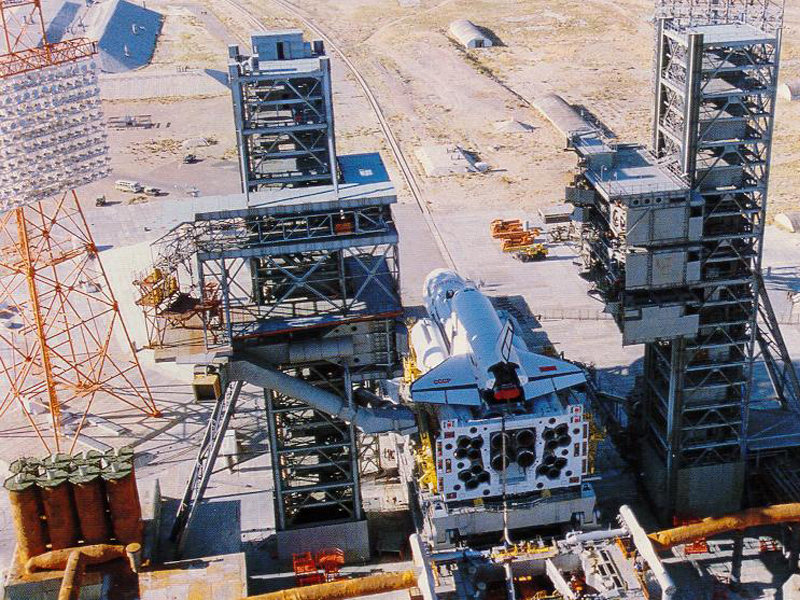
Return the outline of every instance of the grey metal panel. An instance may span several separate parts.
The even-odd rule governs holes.
[[[565,197],[566,201],[577,206],[586,206],[594,204],[596,195],[594,190],[590,189],[586,189],[578,187],[569,186],[565,188]]]
[[[690,283],[699,282],[701,279],[701,261],[690,261],[686,263],[686,272],[685,279],[686,283]]]
[[[631,311],[637,313],[638,318],[626,316],[623,321],[623,344],[628,345],[651,342],[658,340],[680,337],[690,337],[697,334],[699,319],[698,315],[685,315],[685,310],[683,306],[657,306],[643,307],[637,311]]]
[[[703,228],[703,217],[691,217],[689,220],[687,237],[688,241],[698,241],[702,238]]]
[[[676,502],[676,509],[680,509],[686,514],[718,514],[731,512],[741,508],[745,481],[745,464],[741,461],[731,463],[702,466],[680,469],[678,473],[678,488]]]
[[[686,251],[675,251],[673,252],[660,252],[652,254],[652,268],[651,283],[655,286],[675,286],[684,283],[684,268],[687,256]]]
[[[628,244],[633,246],[646,245],[652,241],[651,230],[651,221],[652,223],[651,210],[648,208],[629,208],[627,211],[626,224],[626,240]]]
[[[283,530],[277,532],[278,559],[284,563],[291,564],[292,554],[300,550],[316,552],[325,548],[335,547],[344,550],[345,560],[350,563],[362,563],[368,561],[371,557],[367,519],[363,520]]]
[[[741,118],[727,118],[724,116],[710,115],[705,119],[700,121],[700,136],[705,141],[712,141],[729,140],[745,138],[747,133],[747,123],[745,119]]]
[[[645,253],[633,253],[627,255],[626,259],[625,270],[626,279],[625,283],[627,288],[646,287],[649,283],[649,256]]]
[[[744,171],[741,165],[736,165],[728,164],[722,159],[709,160],[705,165],[698,163],[697,168],[697,183],[702,191],[721,187],[729,187],[738,188],[742,186],[744,182]]]
[[[653,223],[653,234],[652,239],[654,242],[661,241],[683,239],[686,233],[687,207],[678,207],[676,208],[663,208],[652,211]]]

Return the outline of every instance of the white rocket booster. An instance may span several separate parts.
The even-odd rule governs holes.
[[[513,321],[507,318],[502,320],[487,297],[471,282],[449,270],[434,270],[425,280],[423,292],[429,320],[422,319],[412,327],[411,339],[420,367],[428,370],[411,385],[411,398],[416,402],[478,406],[483,403],[517,402],[532,399],[586,382],[582,370],[573,364],[528,352],[522,343],[515,340]]]

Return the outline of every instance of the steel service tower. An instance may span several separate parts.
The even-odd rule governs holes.
[[[122,402],[151,416],[158,413],[121,319],[121,314],[97,255],[97,250],[84,218],[74,188],[108,175],[109,159],[95,64],[96,43],[83,38],[52,43],[47,40],[40,0],[0,0],[3,53],[0,57],[0,314],[5,326],[0,329],[0,418],[20,436],[32,431],[47,451],[72,451],[85,424],[109,402]],[[112,348],[121,339],[126,358],[122,359]]]
[[[571,134],[569,144],[580,156],[580,171],[566,195],[580,209],[582,258],[588,274],[621,329],[624,344],[644,344],[644,375],[636,410],[629,411],[629,424],[642,443],[641,460],[647,487],[665,516],[701,514],[736,509],[744,498],[747,459],[797,444],[796,432],[787,432],[784,425],[796,422],[799,385],[760,275],[783,16],[783,5],[767,0],[656,0],[654,148],[608,142],[591,126]],[[754,379],[763,373],[768,376],[776,393],[770,398],[754,391]]]

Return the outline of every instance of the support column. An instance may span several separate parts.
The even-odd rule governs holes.
[[[734,533],[733,540],[734,544],[733,549],[733,553],[731,561],[731,578],[730,582],[732,587],[738,586],[741,581],[741,570],[743,557],[744,539],[744,531],[738,531]]]
[[[798,573],[798,561],[800,558],[800,525],[796,524],[791,524],[788,526],[789,536],[789,555],[788,560],[791,574]]]

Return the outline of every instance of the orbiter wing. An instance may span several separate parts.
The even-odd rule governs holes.
[[[450,357],[421,376],[410,385],[410,393],[412,401],[417,402],[440,404],[479,406],[481,401],[475,374],[475,369],[470,356],[465,354]]]
[[[572,363],[529,352],[517,351],[520,364],[520,371],[527,377],[527,381],[521,381],[526,399],[530,399],[585,383],[586,379],[582,369]]]

